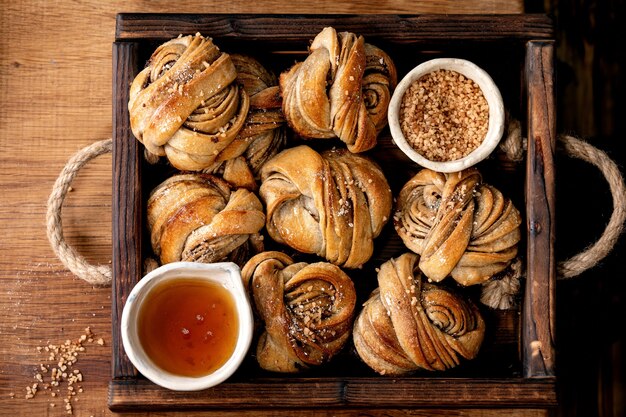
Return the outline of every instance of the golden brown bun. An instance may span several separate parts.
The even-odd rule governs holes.
[[[425,283],[417,267],[418,255],[407,253],[382,265],[378,274],[379,288],[373,292],[355,321],[353,336],[355,346],[359,355],[366,364],[380,374],[401,375],[420,369],[442,371],[457,366],[460,362],[460,357],[471,359],[477,355],[484,337],[485,324],[476,306],[471,302],[432,284]]]
[[[252,257],[242,270],[242,276],[252,295],[255,307],[265,327],[257,345],[256,356],[261,368],[271,371],[291,373],[326,363],[341,350],[349,338],[352,326],[356,297],[354,286],[349,277],[336,266],[325,262],[309,264],[303,262],[296,263],[288,256],[280,252],[264,252]]]
[[[138,74],[131,85],[129,95],[129,109],[131,128],[135,137],[143,143],[150,154],[167,157],[172,165],[181,170],[201,170],[214,163],[222,151],[230,145],[244,125],[249,106],[249,97],[236,81],[237,71],[229,55],[221,52],[210,39],[197,35],[173,39],[159,46],[152,55],[146,68]]]
[[[517,245],[521,236],[520,230],[521,216],[510,200],[492,186],[481,183],[482,179],[475,167],[460,172],[445,174],[424,169],[405,184],[398,197],[394,223],[396,230],[408,248],[421,255],[419,267],[430,280],[440,281],[450,275],[462,285],[480,284],[506,268],[517,255]]]
[[[203,170],[203,172],[221,174],[228,182],[237,187],[242,187],[252,190],[257,188],[256,180],[260,178],[260,169],[262,165],[278,153],[284,146],[286,141],[285,130],[285,121],[282,113],[280,93],[276,77],[265,69],[259,62],[249,56],[234,54],[230,56],[237,71],[237,82],[242,85],[244,90],[250,98],[250,108],[242,129],[235,138],[218,156],[212,165]]]
[[[365,43],[363,37],[347,32],[337,33],[332,27],[327,27],[316,36],[310,48],[309,55],[304,62],[295,65],[280,76],[280,84],[283,96],[283,111],[290,126],[303,138],[330,138],[337,137],[347,144],[349,150],[356,153],[368,150],[375,146],[377,135],[386,124],[388,104],[397,81],[396,69],[390,57],[377,47]]]
[[[344,149],[324,152],[320,154],[306,145],[285,150],[263,166],[260,194],[266,205],[267,215],[266,228],[272,239],[304,253],[316,254],[337,265],[349,268],[359,267],[369,259],[373,252],[373,241],[379,234],[390,215],[392,201],[391,190],[380,168],[373,162],[365,157],[353,154]]]
[[[232,191],[228,183],[222,179],[208,174],[193,173],[176,175],[169,178],[153,190],[147,204],[147,217],[151,238],[152,248],[163,264],[178,261],[192,261],[208,263],[225,260],[230,260],[241,265],[249,258],[250,252],[255,253],[262,250],[261,238],[258,233],[263,227],[265,219],[261,203],[253,193],[244,189]]]

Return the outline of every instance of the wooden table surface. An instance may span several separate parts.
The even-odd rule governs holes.
[[[41,364],[54,366],[46,352],[37,348],[77,340],[89,325],[95,336],[93,342],[85,342],[74,368],[80,370],[84,380],[76,385],[83,389],[72,398],[74,416],[112,415],[107,406],[107,388],[111,373],[111,288],[93,287],[72,275],[55,256],[46,237],[45,222],[46,202],[54,181],[68,158],[84,146],[111,136],[111,44],[114,39],[115,17],[117,12],[293,13],[520,13],[523,1],[502,2],[486,0],[471,3],[448,0],[411,1],[407,0],[338,2],[331,0],[316,2],[274,0],[265,2],[204,0],[190,1],[180,6],[170,2],[114,1],[108,3],[99,1],[3,1],[0,13],[0,95],[0,192],[3,197],[0,210],[0,314],[0,416],[65,415],[66,386],[61,386],[57,397],[40,388],[35,398],[26,399],[26,387],[34,384]],[[111,257],[111,156],[107,155],[86,166],[75,181],[64,206],[64,232],[69,243],[92,263],[108,264]],[[459,410],[453,411],[385,410],[387,415],[458,415],[491,416],[502,415],[498,410]],[[352,410],[301,411],[298,415],[352,415]],[[541,410],[517,410],[507,415],[545,415]],[[290,413],[271,411],[270,415],[286,415]],[[166,415],[162,413],[141,413],[136,415]]]

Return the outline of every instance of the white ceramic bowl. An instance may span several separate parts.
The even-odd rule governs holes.
[[[151,272],[141,279],[131,292],[124,306],[121,322],[121,330],[123,345],[127,355],[138,371],[154,383],[166,388],[179,391],[192,391],[205,389],[221,383],[233,374],[242,362],[250,346],[253,332],[253,320],[251,307],[242,282],[240,268],[232,262],[227,262],[208,264],[188,262],[177,262],[164,265]],[[160,368],[148,357],[141,344],[138,336],[137,321],[142,303],[150,292],[160,283],[181,278],[194,278],[210,280],[223,286],[233,297],[239,321],[239,333],[234,351],[230,358],[218,369],[206,376],[194,377],[175,375]]]
[[[456,172],[467,168],[483,160],[494,150],[501,138],[504,130],[505,119],[504,106],[500,92],[490,76],[482,69],[470,61],[454,58],[439,58],[424,62],[413,69],[402,79],[396,88],[391,99],[388,112],[388,121],[393,139],[397,146],[412,160],[422,166],[438,172]],[[399,119],[401,102],[407,88],[416,80],[429,73],[441,69],[455,71],[474,81],[478,85],[487,101],[489,108],[489,121],[487,133],[482,143],[476,149],[466,156],[460,159],[442,162],[429,160],[417,152],[407,141],[402,132]]]

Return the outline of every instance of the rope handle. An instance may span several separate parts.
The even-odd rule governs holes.
[[[593,267],[610,253],[622,232],[626,218],[626,187],[622,176],[616,163],[603,151],[581,140],[569,135],[559,135],[558,139],[567,155],[583,160],[595,166],[601,171],[609,185],[613,201],[613,210],[610,220],[600,238],[594,243],[578,254],[557,264],[557,278],[564,279],[574,277]],[[112,139],[105,139],[83,148],[71,157],[61,172],[54,185],[47,204],[47,214],[46,218],[48,238],[56,255],[67,268],[78,277],[93,285],[111,285],[112,275],[111,267],[105,265],[95,266],[90,264],[70,246],[66,242],[63,234],[61,213],[64,200],[72,182],[82,167],[94,158],[112,151]],[[509,136],[506,141],[512,145],[517,156],[509,155],[512,160],[519,159],[520,149],[524,148],[521,137],[509,130]],[[508,140],[515,135],[519,140]],[[498,300],[502,295],[491,296]],[[486,304],[498,304],[498,301]],[[519,288],[511,284],[513,288]],[[508,292],[513,291],[509,287]]]
[[[613,202],[613,211],[606,227],[600,238],[581,252],[564,261],[557,263],[557,279],[566,279],[574,277],[591,268],[608,255],[616,244],[623,230],[626,217],[626,189],[623,178],[617,165],[605,152],[584,141],[569,135],[558,135],[559,143],[567,155],[583,160],[597,167],[601,172],[609,185]]]
[[[75,275],[92,285],[107,286],[111,284],[112,278],[112,268],[106,265],[95,266],[90,264],[67,243],[64,237],[62,225],[62,205],[72,182],[82,167],[94,158],[112,151],[112,139],[105,139],[88,146],[80,150],[70,158],[55,182],[47,203],[47,210],[46,219],[48,239],[56,255],[67,268]]]

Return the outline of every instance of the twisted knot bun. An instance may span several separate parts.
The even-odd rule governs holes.
[[[250,107],[243,126],[236,137],[218,156],[213,164],[202,171],[219,174],[230,183],[238,187],[243,187],[253,190],[257,188],[256,180],[260,179],[260,169],[262,165],[274,156],[284,147],[286,142],[285,123],[281,108],[282,101],[276,77],[268,71],[257,61],[249,56],[232,53],[231,58],[237,71],[237,81],[250,98]]]
[[[373,239],[378,236],[390,215],[392,199],[391,190],[380,168],[369,159],[348,152],[344,149],[324,152],[320,154],[306,145],[285,150],[264,165],[261,171],[262,179],[260,194],[266,205],[267,215],[266,228],[272,239],[304,253],[317,254],[334,264],[348,268],[358,268],[369,259],[373,252]]]
[[[354,285],[348,276],[335,265],[323,262],[309,264],[302,262],[296,263],[288,256],[280,252],[264,252],[252,257],[242,270],[242,276],[251,292],[255,307],[264,325],[264,329],[257,346],[256,356],[261,368],[277,372],[297,372],[304,369],[326,363],[341,350],[349,338],[352,327],[356,296]]]
[[[474,167],[460,172],[445,174],[423,169],[402,188],[398,197],[394,223],[396,231],[410,250],[421,255],[419,267],[430,280],[440,281],[449,275],[463,285],[479,284],[506,268],[517,255],[517,245],[521,237],[520,228],[521,216],[510,200],[492,186],[482,183],[481,175]]]
[[[244,125],[249,106],[249,97],[236,81],[237,72],[230,55],[221,52],[211,39],[197,34],[171,40],[159,46],[152,55],[146,68],[138,74],[131,85],[129,95],[129,108],[131,128],[135,137],[143,143],[149,153],[160,156],[166,156],[173,166],[182,170],[200,170],[209,166],[217,160],[220,154],[235,138]]]
[[[280,84],[283,96],[283,111],[288,122],[295,132],[306,138],[332,138],[337,137],[347,144],[349,150],[356,153],[368,150],[375,146],[377,135],[387,123],[387,110],[392,91],[397,82],[397,75],[394,63],[386,53],[374,46],[365,43],[363,37],[347,32],[337,33],[332,27],[328,27],[316,36],[310,48],[310,53],[304,62],[298,63],[280,76]]]
[[[193,261],[207,263],[228,260],[243,265],[250,255],[262,250],[262,240],[259,234],[265,221],[262,205],[256,196],[248,190],[242,189],[232,191],[228,183],[218,177],[207,174],[181,174],[170,177],[152,191],[147,204],[147,217],[151,238],[152,248],[163,264],[178,261]]]
[[[457,366],[460,362],[460,357],[471,360],[477,355],[484,337],[485,323],[476,306],[471,302],[432,284],[424,283],[417,267],[418,255],[406,253],[381,265],[378,275],[379,288],[373,292],[355,321],[353,336],[356,349],[359,355],[366,364],[380,374],[401,375],[420,369],[442,371]]]

